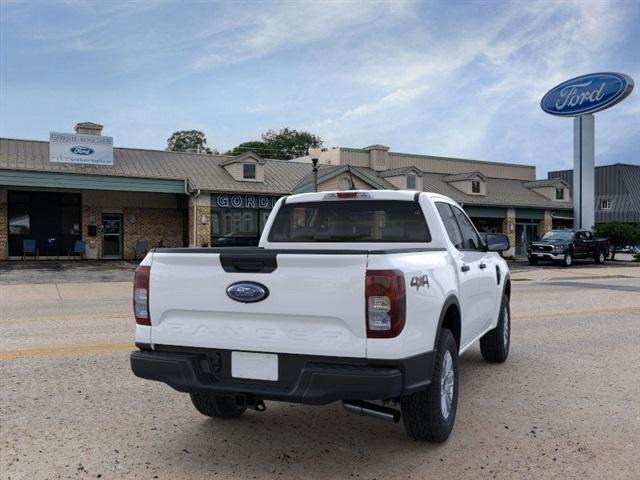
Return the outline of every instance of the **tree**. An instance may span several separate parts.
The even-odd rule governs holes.
[[[244,142],[235,147],[231,150],[228,151],[224,154],[236,156],[251,151],[262,157],[271,157],[267,153],[268,151],[265,146],[264,142],[258,141],[250,141],[248,142]]]
[[[318,146],[322,146],[322,140],[317,136],[305,131],[299,131],[292,129],[284,128],[277,132],[272,130],[268,131],[262,135],[262,140],[268,148],[274,151],[275,155],[270,158],[288,159],[300,157],[307,155],[309,147],[313,145]]]
[[[218,152],[210,148],[206,145],[207,141],[204,132],[197,130],[181,130],[173,133],[169,139],[167,139],[167,151],[188,152],[192,152],[212,154],[217,154]]]
[[[261,141],[256,141],[244,142],[226,153],[230,155],[237,155],[250,150],[263,157],[287,160],[307,155],[309,147],[313,145],[321,146],[322,142],[321,138],[306,131],[298,131],[294,129],[284,128],[278,131],[270,130],[261,135]]]
[[[595,225],[595,232],[596,236],[605,237],[608,239],[611,245],[611,258],[613,261],[618,248],[628,245],[634,245],[640,242],[640,226],[632,224],[628,224],[620,222],[612,222],[608,223]]]

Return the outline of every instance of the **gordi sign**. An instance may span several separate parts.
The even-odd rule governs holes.
[[[592,113],[608,108],[621,101],[631,93],[634,83],[632,79],[626,75],[618,73],[610,73],[606,72],[584,75],[568,80],[558,85],[547,92],[541,100],[541,108],[549,114],[561,116],[574,116]]]
[[[595,119],[593,113],[606,109],[620,102],[630,94],[634,86],[633,80],[625,74],[610,72],[602,72],[584,75],[568,80],[554,87],[545,94],[540,103],[542,110],[554,116],[574,117],[574,165],[572,194],[574,211],[574,227],[580,229],[591,229],[595,223],[595,199],[594,188],[595,156],[594,140],[595,136]]]
[[[76,134],[64,133],[50,132],[49,149],[49,158],[50,162],[61,163],[103,165],[113,165],[113,138],[105,136]]]

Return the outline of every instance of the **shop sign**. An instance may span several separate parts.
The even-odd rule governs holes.
[[[541,100],[541,109],[550,114],[560,116],[574,116],[592,113],[608,108],[620,102],[630,94],[635,83],[629,76],[623,74],[610,72],[604,72],[585,75],[568,80],[549,90]]]
[[[236,208],[259,209],[272,209],[279,197],[269,196],[242,194],[220,194],[214,196],[213,206],[221,208]]]
[[[65,133],[50,132],[49,149],[49,161],[55,163],[87,164],[96,165],[113,165],[113,137]]]

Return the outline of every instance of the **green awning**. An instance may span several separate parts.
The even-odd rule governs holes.
[[[521,219],[529,219],[540,220],[544,219],[544,209],[530,209],[522,208],[524,209],[516,208],[516,220]]]
[[[138,192],[172,193],[177,194],[184,193],[184,181],[180,180],[109,176],[103,175],[73,174],[67,173],[13,170],[0,170],[0,185],[5,186],[60,188]]]
[[[507,218],[507,208],[495,207],[487,207],[465,206],[464,209],[469,217],[474,218],[496,218],[503,219]]]

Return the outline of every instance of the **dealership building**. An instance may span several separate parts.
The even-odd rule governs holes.
[[[75,125],[76,134],[51,133],[49,141],[0,138],[0,259],[20,259],[27,253],[43,258],[67,258],[81,244],[87,258],[108,259],[138,259],[146,249],[162,246],[215,246],[256,244],[267,217],[278,198],[289,194],[314,191],[314,177],[310,160],[302,158],[289,161],[265,159],[251,152],[238,156],[214,155],[131,148],[114,148],[111,137],[102,137],[102,126],[87,122]],[[318,190],[377,189],[409,189],[441,193],[459,201],[481,231],[505,233],[511,238],[511,255],[523,255],[528,241],[555,227],[568,227],[572,222],[570,181],[559,176],[537,181],[534,166],[397,153],[382,145],[373,145],[364,149],[336,148],[322,150],[319,160]]]

